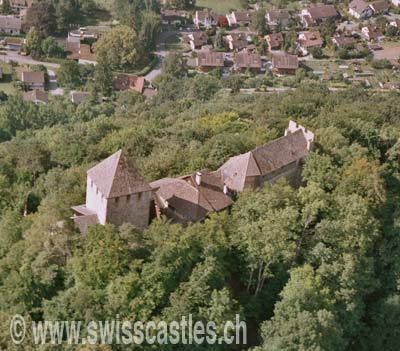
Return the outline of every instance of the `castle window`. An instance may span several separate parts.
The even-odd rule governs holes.
[[[138,200],[140,201],[142,194],[143,193],[138,193]]]
[[[129,201],[130,203],[131,197],[131,195],[127,195],[127,199],[126,197],[128,203]]]
[[[115,199],[115,203],[117,206],[119,202],[119,198],[117,196]]]

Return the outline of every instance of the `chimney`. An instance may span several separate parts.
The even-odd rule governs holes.
[[[195,180],[197,185],[201,185],[201,181],[202,173],[200,172],[196,172]]]

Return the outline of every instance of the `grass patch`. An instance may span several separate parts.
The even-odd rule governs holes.
[[[7,95],[14,94],[18,91],[17,90],[14,86],[13,84],[12,73],[12,68],[10,64],[1,61],[0,66],[2,69],[3,73],[3,77],[0,81],[0,90],[5,92]]]
[[[166,49],[170,51],[176,51],[182,48],[180,39],[178,35],[173,35],[166,38],[165,43]]]
[[[240,3],[240,0],[200,0],[196,1],[196,6],[199,7],[205,7],[210,8],[219,14],[223,15],[228,13],[230,9],[242,9],[242,7]]]

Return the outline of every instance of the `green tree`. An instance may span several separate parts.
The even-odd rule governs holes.
[[[34,2],[32,5],[27,11],[27,13],[24,19],[24,22],[27,28],[36,27],[42,32],[44,36],[48,36],[54,34],[56,30],[56,11],[51,1],[45,0],[46,1]]]
[[[57,42],[53,37],[48,37],[42,41],[41,46],[42,51],[45,56],[50,57],[60,57],[64,56],[65,52],[64,52],[63,48],[60,47]]]
[[[34,58],[39,58],[42,54],[42,46],[43,36],[40,30],[36,27],[32,27],[29,31],[26,37],[25,46],[28,53],[29,54]]]
[[[80,71],[78,62],[72,61],[66,61],[61,63],[59,70],[57,72],[57,80],[60,85],[64,87],[71,88],[69,89],[78,87],[81,83]]]
[[[186,61],[183,56],[181,52],[175,51],[173,51],[168,54],[165,58],[162,63],[161,69],[162,73],[163,74],[178,78],[183,77],[186,73]]]
[[[98,41],[94,45],[94,50],[98,58],[101,58],[105,64],[109,65],[114,70],[138,67],[136,66],[143,61],[143,49],[137,34],[135,30],[127,26],[118,26],[101,36]]]
[[[96,65],[94,73],[95,85],[96,90],[106,96],[109,96],[112,92],[114,84],[114,78],[113,73],[110,66],[105,62],[103,60],[99,60],[98,64]]]
[[[263,36],[268,33],[267,32],[266,13],[267,12],[263,9],[259,9],[252,15],[251,22],[251,26],[253,30],[258,31],[259,35]]]
[[[161,19],[160,15],[154,12],[145,12],[143,15],[141,28],[139,34],[141,45],[147,52],[155,48],[156,42],[158,36],[161,31]]]

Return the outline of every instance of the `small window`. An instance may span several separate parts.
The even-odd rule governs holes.
[[[142,194],[142,193],[138,193],[138,199],[140,202]]]
[[[117,206],[119,202],[119,198],[117,196],[115,199],[115,203]]]
[[[131,199],[131,195],[127,195],[126,199],[128,203],[129,203]]]

